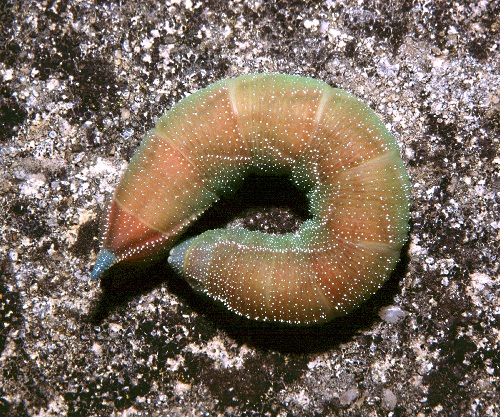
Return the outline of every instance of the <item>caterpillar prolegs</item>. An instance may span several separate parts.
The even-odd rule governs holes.
[[[168,111],[147,134],[132,159],[116,190],[108,211],[103,233],[103,245],[92,273],[94,279],[118,261],[144,258],[160,250],[170,250],[169,263],[196,290],[223,304],[230,310],[249,319],[300,324],[324,322],[348,312],[370,296],[382,285],[396,265],[408,233],[410,184],[396,141],[381,121],[369,107],[351,94],[314,79],[282,74],[252,74],[217,82],[181,100]],[[310,218],[302,223],[297,233],[271,234],[239,228],[214,229],[180,242],[183,231],[223,195],[233,191],[251,173],[262,175],[286,174],[309,201]]]

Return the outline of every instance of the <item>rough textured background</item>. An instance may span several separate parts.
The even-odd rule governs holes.
[[[500,176],[499,3],[494,1],[350,0],[338,1],[162,1],[4,0],[0,2],[0,314],[0,415],[15,416],[151,416],[500,416],[500,298]],[[255,324],[234,317],[195,296],[161,263],[144,268],[116,268],[102,283],[89,281],[89,272],[98,250],[98,226],[103,207],[145,131],[153,126],[155,118],[183,96],[221,78],[259,71],[277,71],[315,77],[358,95],[375,109],[397,137],[413,183],[412,230],[409,244],[398,271],[385,287],[355,314],[325,326],[301,329]]]

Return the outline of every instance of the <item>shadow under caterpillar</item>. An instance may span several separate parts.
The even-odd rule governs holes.
[[[381,121],[369,107],[351,94],[314,79],[282,74],[252,74],[217,82],[183,99],[162,117],[141,143],[118,186],[108,210],[103,233],[103,245],[91,275],[95,279],[117,262],[145,258],[161,251],[170,251],[168,262],[194,289],[225,305],[230,310],[249,319],[297,324],[308,324],[324,322],[347,313],[373,294],[386,280],[397,263],[408,234],[410,183],[395,140]],[[288,175],[295,186],[305,194],[309,202],[310,218],[302,223],[296,233],[271,234],[239,228],[210,230],[178,243],[184,230],[223,195],[234,191],[249,174],[268,175]]]

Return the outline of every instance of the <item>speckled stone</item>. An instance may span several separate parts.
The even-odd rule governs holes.
[[[257,1],[199,2],[189,1],[33,1],[29,3],[7,0],[0,9],[0,365],[0,416],[76,416],[97,415],[122,416],[311,416],[326,415],[496,416],[500,414],[498,387],[500,380],[500,262],[498,256],[500,244],[500,94],[498,2],[431,2],[334,1],[317,2]],[[410,243],[396,273],[369,303],[347,317],[322,326],[303,329],[248,323],[195,296],[160,260],[156,264],[117,267],[98,284],[88,277],[98,251],[98,228],[103,209],[141,138],[159,115],[184,96],[220,79],[249,73],[272,71],[314,77],[357,95],[379,114],[399,143],[413,184]],[[244,191],[216,206],[191,233],[226,222],[249,223],[237,215],[253,209]],[[285,188],[265,190],[272,197]]]

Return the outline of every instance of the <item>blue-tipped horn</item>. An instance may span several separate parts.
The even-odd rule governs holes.
[[[99,253],[95,264],[93,269],[91,273],[91,279],[95,279],[99,278],[102,274],[114,264],[116,260],[116,256],[109,250],[104,248]]]

